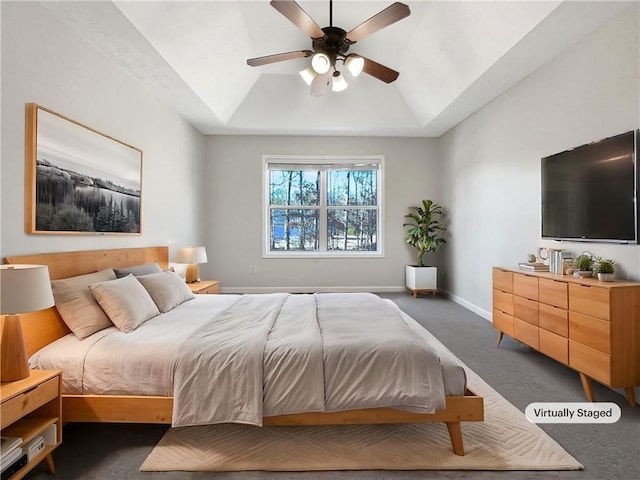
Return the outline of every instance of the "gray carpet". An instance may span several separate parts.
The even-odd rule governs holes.
[[[220,480],[269,480],[404,479],[527,479],[636,480],[640,478],[640,408],[630,409],[623,396],[594,382],[594,390],[597,400],[617,403],[622,408],[622,419],[614,424],[589,425],[545,424],[540,426],[586,468],[582,471],[509,472],[429,471],[371,471],[280,473],[266,472],[212,473],[186,472],[139,472],[138,468],[169,427],[153,425],[68,424],[63,430],[63,443],[53,454],[58,472],[54,477],[47,474],[43,463],[24,478],[32,480],[106,480],[149,479],[180,480],[214,478]],[[488,322],[458,305],[440,297],[422,297],[414,299],[408,293],[382,295],[393,300],[406,312],[428,329],[511,403],[523,411],[528,404],[536,401],[579,402],[585,399],[577,373],[508,338],[503,341],[500,348],[495,347],[497,334]]]

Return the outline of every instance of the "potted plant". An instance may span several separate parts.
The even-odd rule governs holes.
[[[604,259],[601,257],[597,257],[593,270],[597,275],[599,281],[613,281],[615,272],[615,261],[610,259]]]
[[[583,253],[577,257],[575,262],[574,267],[580,277],[590,277],[593,273],[593,258],[591,255]]]
[[[406,287],[412,291],[415,297],[419,291],[429,291],[433,293],[437,290],[437,266],[425,266],[425,254],[429,252],[435,252],[441,244],[446,243],[446,239],[441,235],[448,229],[440,222],[443,215],[442,207],[430,200],[422,200],[422,205],[409,207],[410,212],[404,216],[409,220],[402,226],[409,227],[405,234],[405,242],[417,250],[417,265],[406,265]]]

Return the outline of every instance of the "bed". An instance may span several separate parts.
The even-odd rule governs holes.
[[[144,322],[133,332],[125,333],[112,326],[78,340],[65,323],[56,307],[21,316],[26,346],[33,365],[39,368],[58,368],[63,370],[63,422],[111,422],[166,423],[178,426],[231,421],[261,425],[322,425],[339,424],[443,422],[447,425],[454,453],[464,455],[461,421],[483,421],[483,399],[468,389],[459,362],[445,347],[391,302],[369,294],[322,294],[312,295],[265,294],[259,295],[200,295]],[[386,335],[398,335],[397,341],[412,344],[394,349],[394,361],[403,364],[397,353],[416,348],[423,355],[439,358],[442,367],[425,373],[409,369],[408,379],[414,378],[422,390],[406,383],[389,392],[384,389],[397,379],[379,377],[388,360],[380,360],[369,348],[345,346],[344,338],[361,336],[340,317],[349,309],[370,326],[377,326],[376,314],[366,308],[388,311],[396,324]],[[101,271],[151,264],[165,270],[169,264],[167,246],[55,253],[6,257],[5,263],[47,264],[52,281]],[[127,370],[131,364],[143,366],[131,378],[141,378],[156,367],[144,366],[145,350],[140,348],[138,360],[125,364],[103,358],[104,353],[121,348],[134,353],[137,349],[131,345],[137,337],[170,342],[165,344],[147,343],[147,350],[179,351],[188,357],[164,362],[169,366],[160,377],[147,382],[123,381],[111,376],[91,383],[93,376]],[[234,340],[216,342],[236,351],[239,344],[258,342],[263,337],[270,340],[264,346],[264,368],[254,365],[258,356],[248,355],[244,369],[263,373],[239,382],[233,380],[235,373],[215,368],[218,352],[210,353],[209,363],[198,363],[213,339]],[[302,338],[305,352],[319,351],[322,359],[307,354],[298,377],[307,379],[296,390],[290,376],[281,374],[280,364],[292,357],[289,352],[292,337]],[[235,395],[262,399],[239,413],[234,411]],[[242,387],[223,396],[228,402],[219,402],[219,386],[237,383]],[[353,361],[343,361],[354,349],[363,367],[353,368]],[[309,332],[319,327],[325,344],[319,346]],[[221,329],[225,323],[248,333],[249,337],[238,337],[238,331]],[[279,316],[307,326],[295,330]],[[56,349],[67,352],[62,362],[56,364]],[[301,320],[311,311],[323,312],[321,316]],[[180,332],[170,330],[178,324],[185,325]],[[269,322],[254,320],[257,312]],[[188,403],[195,397],[208,403]],[[424,348],[422,343],[432,343],[434,348]],[[68,352],[81,351],[76,359]],[[199,320],[205,312],[213,312],[205,319]],[[328,327],[332,325],[337,326],[334,335]],[[375,333],[378,327],[365,329]],[[419,403],[428,396],[429,402]],[[322,371],[330,363],[333,367]]]

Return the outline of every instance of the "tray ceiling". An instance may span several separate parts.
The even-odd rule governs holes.
[[[406,1],[412,15],[356,43],[350,49],[400,72],[399,80],[389,85],[364,74],[348,80],[350,85],[345,91],[314,98],[297,72],[307,67],[310,59],[303,58],[260,67],[247,67],[246,58],[311,48],[311,40],[265,1],[46,2],[42,3],[173,108],[204,134],[439,136],[629,6],[632,2],[524,1]],[[393,2],[338,0],[333,3],[333,24],[349,30]],[[329,25],[329,1],[297,1],[321,27]]]

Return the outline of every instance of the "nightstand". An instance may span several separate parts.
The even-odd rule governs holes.
[[[55,473],[55,467],[52,456],[53,450],[59,446],[62,440],[61,405],[61,371],[31,370],[28,378],[11,382],[0,383],[0,428],[2,437],[19,437],[23,440],[20,448],[39,436],[44,436],[45,446],[30,461],[11,476],[11,480],[17,480],[22,478],[43,460],[47,461],[47,466],[50,473]]]
[[[219,294],[219,281],[210,281],[206,280],[187,284],[191,290],[195,294]]]

